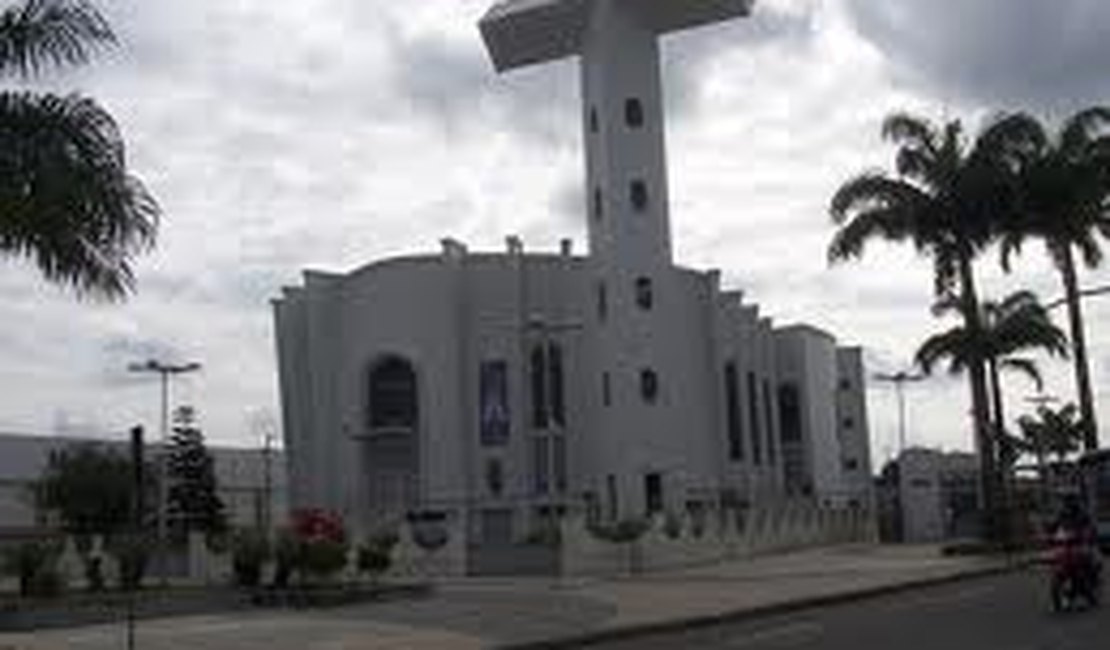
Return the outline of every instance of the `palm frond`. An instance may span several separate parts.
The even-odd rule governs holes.
[[[936,129],[927,119],[911,115],[907,113],[895,113],[885,119],[882,126],[882,134],[884,138],[899,145],[906,146],[928,152],[935,156],[939,149],[939,135]]]
[[[1016,357],[1009,357],[998,360],[1000,369],[1017,371],[1024,375],[1032,381],[1038,390],[1043,389],[1043,378],[1036,363],[1031,359]]]
[[[115,37],[108,23],[98,10],[86,0],[24,0],[0,12],[0,74],[18,74],[24,77],[35,76],[48,67],[67,67],[86,63],[96,49],[114,44]]]
[[[1060,135],[1060,149],[1068,155],[1086,155],[1088,147],[1110,127],[1110,107],[1104,106],[1095,106],[1080,111],[1069,118],[1062,127]]]
[[[957,326],[929,337],[921,345],[915,354],[915,362],[926,375],[931,374],[936,364],[944,359],[949,359],[949,372],[956,375],[965,368],[970,357],[970,341],[966,329],[961,326]]]
[[[1086,230],[1073,237],[1073,242],[1079,252],[1084,264],[1088,268],[1093,269],[1099,267],[1103,259],[1103,253],[1100,245],[1098,239],[1094,236],[1098,229],[1092,229],[1096,231]]]
[[[1027,165],[1042,153],[1048,144],[1049,137],[1044,127],[1039,120],[1027,114],[1019,112],[998,115],[985,126],[977,138],[972,157],[983,164],[1000,164],[1012,170],[1017,170]]]
[[[133,287],[132,258],[153,245],[160,209],[141,181],[128,171],[123,141],[112,117],[92,100],[76,95],[62,96],[24,92],[4,92],[0,94],[0,253],[32,259],[48,280],[73,287],[79,295],[114,299],[124,297]]]
[[[1047,310],[1034,293],[1027,291],[1016,291],[998,303],[988,303],[987,317],[984,321],[986,328],[985,336],[989,355],[1001,357],[1027,350],[1042,350],[1051,355],[1064,357],[1068,355],[1067,337],[1062,329],[1054,324]]]
[[[830,214],[834,222],[841,226],[829,247],[828,256],[831,262],[860,256],[868,240],[876,238],[898,241],[914,237],[916,230],[915,223],[928,203],[927,197],[915,186],[902,180],[892,179],[881,174],[865,173],[847,182],[838,189],[830,204]]]
[[[855,212],[866,210],[876,207],[918,207],[928,202],[928,198],[920,189],[905,181],[891,178],[882,173],[868,172],[851,179],[838,189],[830,203],[830,214],[835,224],[841,224],[850,219]]]

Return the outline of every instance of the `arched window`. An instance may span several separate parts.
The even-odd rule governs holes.
[[[657,373],[653,369],[646,368],[641,371],[640,375],[641,393],[644,400],[650,404],[655,403],[658,397],[659,388],[658,377]]]
[[[653,305],[653,287],[651,279],[646,277],[641,277],[636,279],[635,288],[636,303],[641,309],[650,310]]]
[[[382,360],[371,368],[368,383],[368,419],[370,427],[374,429],[391,428],[401,428],[414,429],[417,423],[418,411],[416,374],[411,364],[403,358],[391,356]]]
[[[630,200],[634,210],[642,212],[648,207],[648,193],[646,183],[642,180],[634,180],[630,185]]]
[[[644,112],[642,102],[636,98],[630,98],[625,101],[625,117],[626,125],[632,128],[639,128],[643,126],[644,120]]]

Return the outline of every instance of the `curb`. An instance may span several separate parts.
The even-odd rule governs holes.
[[[545,640],[502,644],[494,646],[503,650],[558,650],[633,639],[638,637],[669,633],[741,622],[805,610],[842,604],[846,604],[909,591],[1006,574],[1032,566],[1033,562],[1021,561],[1012,565],[987,567],[952,574],[878,586],[840,593],[805,598],[721,613],[670,620],[656,623],[635,624],[622,627],[600,630]]]

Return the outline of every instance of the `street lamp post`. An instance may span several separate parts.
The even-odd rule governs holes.
[[[141,363],[132,363],[128,365],[128,371],[139,373],[155,373],[160,376],[161,384],[160,442],[161,449],[158,458],[158,505],[157,528],[157,548],[159,559],[160,580],[164,587],[168,582],[166,543],[168,507],[168,463],[169,397],[169,385],[171,377],[201,370],[201,364],[196,362],[181,364],[172,364],[150,359]]]
[[[875,380],[895,385],[899,412],[899,457],[906,448],[906,411],[904,395],[904,385],[908,383],[922,381],[926,376],[906,371],[901,371],[894,373],[877,373],[872,376]]]

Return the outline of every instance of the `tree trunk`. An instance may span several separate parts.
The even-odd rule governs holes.
[[[1000,382],[1000,375],[996,358],[990,357],[987,361],[987,365],[989,374],[990,388],[992,396],[992,407],[993,427],[996,434],[996,439],[1000,445],[1004,444],[1005,425],[1002,394]]]
[[[980,461],[980,479],[983,531],[987,540],[996,541],[998,532],[996,506],[997,488],[997,479],[995,447],[991,430],[987,381],[981,346],[977,344],[972,346],[968,361],[968,369],[974,434]],[[970,255],[963,254],[959,264],[962,306],[962,314],[967,329],[973,341],[982,341],[981,316]]]
[[[997,454],[997,469],[1002,474],[998,483],[999,490],[998,494],[1002,517],[999,531],[1003,540],[1009,542],[1012,536],[1013,513],[1011,511],[1011,469],[1009,465],[1010,457],[1009,441],[1006,437],[1005,423],[1000,375],[997,357],[987,357],[987,367],[989,374],[990,388],[992,399],[993,433]]]
[[[1058,254],[1065,291],[1068,311],[1077,393],[1082,421],[1084,446],[1087,451],[1097,450],[1099,446],[1097,422],[1095,412],[1085,340],[1082,312],[1081,299],[1075,266],[1074,256],[1070,245],[1059,247]]]
[[[1038,467],[1038,471],[1040,478],[1040,510],[1043,515],[1047,516],[1049,505],[1049,482],[1050,480],[1048,466],[1043,438],[1039,435],[1035,442]]]

